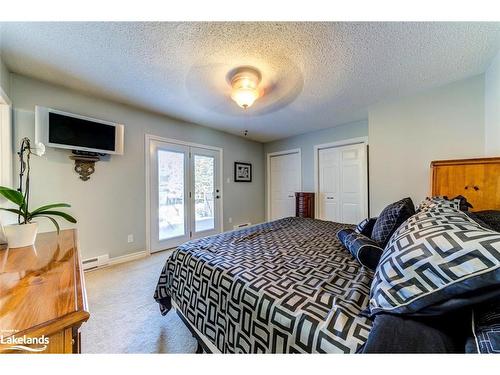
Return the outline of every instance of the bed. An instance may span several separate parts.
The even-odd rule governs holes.
[[[337,238],[339,231],[352,231],[354,226],[306,218],[286,218],[189,242],[177,248],[167,261],[161,273],[154,295],[163,315],[174,309],[194,335],[205,352],[226,353],[287,353],[470,352],[500,352],[500,298],[498,286],[500,282],[500,201],[498,173],[490,173],[491,168],[500,170],[500,158],[432,162],[431,195],[459,195],[461,203],[473,202],[474,212],[468,216],[459,208],[428,208],[417,214],[409,197],[385,207],[377,219],[368,219],[364,222],[384,222],[384,211],[391,207],[412,207],[413,213],[400,210],[405,222],[394,223],[394,241],[381,245],[382,260],[375,273],[361,265],[363,261]],[[438,267],[465,270],[463,286],[452,289],[463,279],[452,279],[455,271],[446,273],[450,277],[427,281],[430,274],[419,275],[420,269],[411,269],[418,261],[426,271]],[[441,247],[433,245],[434,231],[444,238],[452,238],[455,244],[464,243],[449,256],[437,257]],[[396,258],[419,241],[424,241],[414,249],[425,250],[425,255],[399,263]],[[482,294],[459,292],[474,285],[473,277],[495,288]],[[487,273],[460,268],[471,255],[477,265],[490,263]],[[468,243],[474,238],[456,237],[471,232],[488,239],[489,246],[477,247]],[[387,230],[385,223],[376,231],[374,226],[370,240]],[[420,317],[426,308],[436,317]],[[463,261],[456,263],[453,256],[463,254]],[[389,240],[393,235],[385,233]]]
[[[240,230],[221,234],[189,242],[176,249],[163,268],[155,293],[155,297],[163,314],[174,308],[192,331],[206,351],[232,353],[354,353],[366,342],[372,322],[359,313],[367,307],[369,291],[373,273],[358,263],[347,251],[336,237],[338,230],[352,226],[312,219],[290,217]]]

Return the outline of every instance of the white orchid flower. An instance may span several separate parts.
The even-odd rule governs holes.
[[[32,153],[33,153],[38,156],[42,156],[45,152],[45,146],[43,143],[39,142],[35,143],[34,147],[31,148]]]

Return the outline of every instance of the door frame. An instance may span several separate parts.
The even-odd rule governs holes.
[[[184,146],[202,148],[220,152],[220,169],[219,180],[221,197],[220,200],[219,225],[219,232],[222,233],[224,224],[223,217],[223,208],[224,194],[223,177],[224,173],[223,164],[223,148],[184,141],[171,138],[167,138],[147,133],[145,135],[145,147],[144,151],[145,161],[145,171],[146,169],[145,177],[146,199],[146,252],[151,255],[151,236],[150,232],[151,228],[151,221],[150,217],[151,211],[151,184],[150,180],[151,176],[150,155],[150,145],[152,141],[156,141],[175,144]]]
[[[13,144],[12,111],[12,102],[3,89],[0,86],[0,184],[4,186],[13,187],[14,182],[13,157]]]
[[[271,199],[271,182],[270,165],[271,157],[299,153],[299,165],[300,187],[302,191],[302,161],[301,148],[292,149],[281,151],[267,153],[266,158],[266,191],[267,189],[266,198],[266,203],[267,207],[266,212],[266,221],[269,221],[271,216],[271,203],[270,205]]]
[[[4,90],[0,86],[0,185],[14,188],[15,181],[14,174],[14,145],[12,120],[13,116],[12,109],[12,102]],[[0,225],[12,224],[16,222],[11,215],[7,215],[5,211],[0,211]],[[8,205],[8,201],[4,198],[0,198],[0,206]]]
[[[368,218],[370,214],[369,193],[369,179],[368,144],[368,137],[357,137],[338,141],[315,145],[313,146],[314,152],[314,175],[315,207],[315,214],[317,215],[319,211],[319,153],[320,149],[325,149],[346,146],[360,144],[364,144],[366,148],[366,158],[365,162],[366,170],[366,174],[365,179],[367,188],[366,189],[365,194],[366,210]]]

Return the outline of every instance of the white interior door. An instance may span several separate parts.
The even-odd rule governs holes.
[[[301,191],[301,162],[299,151],[287,154],[270,156],[270,171],[269,175],[270,181],[270,220],[274,220],[285,217],[295,216],[295,192]]]
[[[341,222],[341,214],[339,198],[340,182],[340,153],[338,148],[331,148],[327,149],[320,149],[318,157],[319,169],[319,191],[318,195],[319,205],[319,214],[318,216],[320,219]]]
[[[318,151],[318,207],[320,219],[344,223],[355,224],[367,217],[367,178],[366,145],[362,143],[357,144],[335,147],[320,149]]]
[[[153,252],[175,247],[191,239],[219,233],[221,229],[221,222],[220,218],[222,197],[220,182],[220,151],[195,147],[187,145],[151,140],[149,164],[150,176],[150,223],[149,227],[150,249]]]

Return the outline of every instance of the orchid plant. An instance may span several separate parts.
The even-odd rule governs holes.
[[[57,203],[45,205],[30,211],[29,203],[30,191],[30,158],[32,154],[40,156],[44,153],[45,149],[44,145],[40,143],[32,148],[29,138],[23,138],[21,145],[20,151],[18,152],[20,164],[19,187],[17,190],[8,187],[0,186],[0,195],[16,205],[18,208],[0,208],[0,210],[7,211],[18,215],[18,225],[29,224],[33,219],[43,217],[49,219],[54,225],[57,231],[60,232],[60,226],[54,217],[60,217],[72,223],[77,223],[76,219],[67,213],[54,209],[71,207],[65,203]]]

